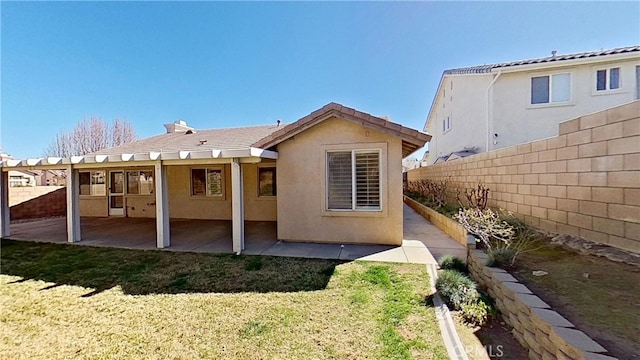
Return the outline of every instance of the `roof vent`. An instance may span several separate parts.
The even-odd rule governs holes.
[[[203,145],[207,143],[207,140],[205,139],[201,139],[203,140],[199,140],[199,145]]]
[[[557,50],[552,50],[551,53],[552,57],[555,57],[557,53]]]
[[[190,134],[193,134],[194,132],[194,131],[190,129],[191,130],[188,130],[184,133],[188,135]]]
[[[178,120],[173,123],[169,124],[164,124],[165,127],[167,131],[167,133],[187,133],[185,132],[190,131],[193,133],[195,129],[187,125],[186,121],[182,120]]]
[[[277,121],[277,126],[279,127],[281,123],[281,121],[279,118]]]

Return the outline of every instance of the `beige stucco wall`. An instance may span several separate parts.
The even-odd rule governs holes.
[[[229,164],[218,164],[220,165],[170,166],[167,173],[168,177],[170,218],[226,220],[232,220],[231,169]],[[257,167],[269,164],[274,165],[274,162],[260,164],[243,164],[243,183],[245,210],[245,221],[277,221],[276,198],[268,198],[258,197]],[[192,168],[203,168],[206,167],[223,167],[224,195],[221,197],[197,197],[191,195],[190,172]]]
[[[244,181],[243,185],[244,189],[245,215],[245,220],[250,221],[277,221],[277,197],[262,197],[258,196],[258,167],[262,166],[271,167],[277,166],[275,161],[266,161],[266,160],[259,164],[243,164],[243,171]],[[276,184],[278,184],[276,178]],[[278,170],[276,170],[277,175]]]
[[[230,220],[232,215],[231,202],[231,193],[230,164],[218,164],[220,165],[176,166],[169,166],[167,171],[169,195],[169,213],[171,218],[198,219]],[[191,196],[191,168],[220,167],[223,169],[223,182],[224,180],[223,196],[217,197]]]
[[[401,140],[342,119],[333,118],[324,121],[278,145],[277,176],[278,190],[277,210],[278,218],[278,238],[282,240],[345,243],[394,244],[401,245],[403,233],[402,222],[402,195]],[[382,153],[381,170],[381,190],[382,212],[325,212],[326,149],[380,149]]]
[[[169,210],[171,218],[225,220],[231,220],[231,176],[229,164],[212,164],[210,165],[199,165],[169,166],[167,173],[169,194]],[[245,220],[252,221],[277,221],[277,197],[258,197],[258,166],[275,166],[275,161],[266,161],[259,164],[243,164],[245,212]],[[223,197],[199,197],[191,196],[190,174],[191,168],[205,168],[207,167],[219,167],[223,168],[224,190]],[[133,195],[125,194],[125,216],[130,217],[140,217],[155,218],[155,195]],[[108,216],[108,196],[80,196],[80,216],[92,216],[99,217]]]
[[[104,217],[108,216],[108,201],[106,196],[80,196],[80,216],[95,217]]]

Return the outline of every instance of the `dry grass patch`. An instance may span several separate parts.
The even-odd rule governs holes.
[[[144,251],[33,243],[2,240],[2,274],[0,280],[0,359],[107,358],[187,359],[214,358],[247,359],[364,359],[447,359],[433,309],[423,300],[429,295],[427,274],[423,266],[407,264],[388,264],[274,257],[261,257]]]

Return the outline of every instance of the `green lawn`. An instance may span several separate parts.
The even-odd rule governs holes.
[[[432,305],[425,300],[430,294],[425,266],[418,265],[270,257],[200,254],[99,248],[2,240],[0,287],[0,359],[108,358],[183,359],[198,358],[279,359],[447,359],[446,351],[443,345]]]

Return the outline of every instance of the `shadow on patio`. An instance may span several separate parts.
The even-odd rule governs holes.
[[[82,217],[81,222],[82,241],[77,245],[103,246],[132,249],[156,249],[156,223],[154,218],[94,217]],[[231,221],[213,220],[171,219],[171,246],[165,249],[171,251],[181,251],[219,253],[232,253],[232,242]],[[34,221],[11,224],[11,239],[59,243],[67,243],[66,217],[59,217]],[[245,254],[259,254],[277,242],[276,222],[245,221]]]

